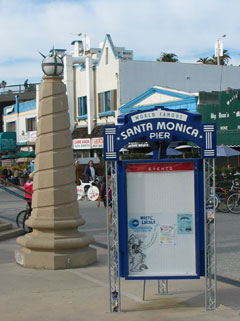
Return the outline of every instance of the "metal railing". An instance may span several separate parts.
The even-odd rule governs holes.
[[[25,84],[12,85],[6,86],[2,86],[0,82],[0,95],[7,94],[17,94],[31,92],[35,92],[36,90],[36,85],[39,83],[33,83]]]

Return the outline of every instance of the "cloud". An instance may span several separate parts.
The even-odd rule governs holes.
[[[37,66],[42,62],[38,50],[46,54],[52,47],[71,50],[71,41],[77,38],[77,33],[86,32],[90,37],[92,46],[98,46],[99,42],[104,40],[106,33],[110,33],[116,46],[124,46],[128,49],[134,49],[134,57],[155,60],[159,57],[161,52],[172,52],[177,54],[181,62],[195,62],[199,57],[210,56],[214,53],[214,43],[223,34],[228,35],[224,40],[224,46],[233,58],[232,62],[240,65],[240,51],[238,47],[240,24],[239,18],[240,4],[238,0],[232,0],[229,4],[224,0],[204,0],[200,2],[196,0],[123,0],[119,1],[105,0],[71,1],[63,0],[48,1],[26,0],[0,0],[0,27],[2,31],[1,36],[0,67],[0,77],[6,76],[14,79],[16,75],[13,71],[15,66],[18,75],[22,72],[23,79],[37,74]],[[29,65],[21,62],[30,59]],[[11,73],[6,71],[8,67]]]

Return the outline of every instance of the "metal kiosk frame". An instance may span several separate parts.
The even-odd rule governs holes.
[[[205,224],[204,228],[205,244],[204,250],[205,254],[205,307],[206,311],[216,311],[216,256],[215,233],[215,169],[216,147],[216,129],[214,124],[202,124],[200,114],[187,111],[182,109],[176,110],[165,109],[160,107],[156,107],[146,112],[138,111],[121,116],[119,116],[118,121],[119,125],[113,126],[106,126],[104,129],[104,148],[105,170],[106,178],[110,172],[112,183],[112,209],[107,208],[108,226],[108,251],[110,312],[121,312],[121,295],[120,272],[119,237],[118,196],[118,171],[119,151],[130,142],[140,139],[145,139],[152,146],[153,152],[153,159],[164,159],[166,155],[166,149],[171,141],[189,141],[194,143],[201,148],[201,157],[203,161],[204,197],[204,218]],[[158,292],[165,295],[168,291],[168,280],[158,280]],[[143,301],[145,293],[145,281],[144,288]],[[108,190],[107,181],[106,179],[106,190]],[[110,213],[111,215],[111,227],[110,224]],[[108,203],[108,192],[107,194],[107,205]]]

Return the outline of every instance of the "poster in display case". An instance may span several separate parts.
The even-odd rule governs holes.
[[[127,163],[125,167],[126,193],[126,231],[127,237],[125,265],[126,274],[127,278],[154,278],[159,277],[173,278],[190,277],[195,278],[199,277],[199,266],[198,262],[199,252],[199,248],[197,240],[199,238],[198,215],[196,211],[196,195],[195,190],[196,184],[195,163],[187,161],[183,162],[179,161],[177,162]]]

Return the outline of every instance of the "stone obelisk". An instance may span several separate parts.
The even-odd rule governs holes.
[[[79,215],[79,211],[76,190],[74,169],[73,165],[74,161],[73,156],[72,146],[66,89],[61,76],[45,76],[40,88],[39,108],[37,134],[35,167],[33,189],[32,212],[31,216],[27,221],[27,225],[33,228],[32,233],[27,234],[17,239],[17,243],[23,247],[15,251],[15,261],[25,267],[49,269],[60,269],[80,267],[86,266],[96,261],[96,250],[88,246],[94,241],[92,237],[78,231],[78,227],[86,223],[84,219]]]

